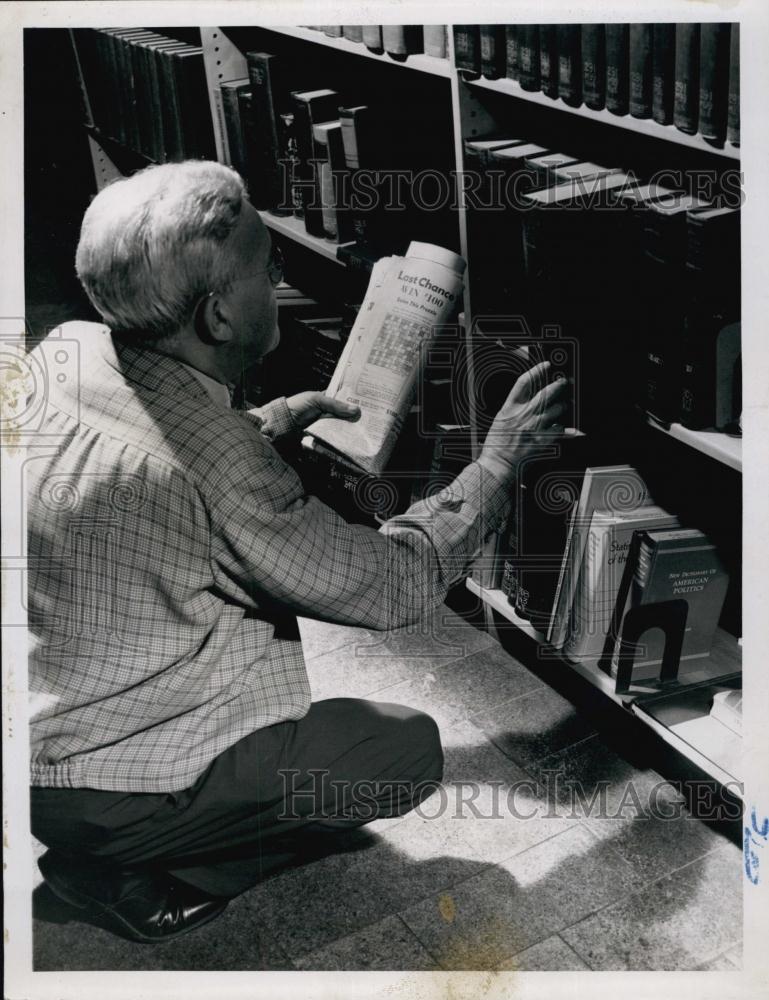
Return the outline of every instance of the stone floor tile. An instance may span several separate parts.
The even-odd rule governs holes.
[[[719,956],[741,938],[742,903],[741,896],[741,867],[732,850],[722,847],[575,924],[562,931],[561,936],[593,970],[691,970]]]
[[[398,916],[390,916],[358,932],[342,938],[304,956],[295,963],[297,968],[307,970],[322,970],[345,971],[359,970],[374,971],[398,970],[419,971],[433,971],[439,968],[430,955]]]
[[[401,913],[403,919],[444,969],[489,969],[601,907],[616,900],[629,890],[632,882],[628,866],[604,844],[597,843],[588,831],[578,827],[566,831],[493,866],[489,870],[452,887],[447,879],[447,888]]]
[[[570,947],[557,935],[553,935],[521,952],[499,965],[498,970],[503,971],[583,971],[589,968]]]

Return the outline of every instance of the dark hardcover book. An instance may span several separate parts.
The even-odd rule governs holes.
[[[518,497],[514,500],[511,520],[517,520],[513,535],[517,542],[517,552],[506,548],[503,575],[512,594],[507,596],[518,614],[530,621],[537,630],[546,634],[552,622],[556,590],[566,547],[570,517],[580,491],[583,474],[588,462],[589,438],[572,435],[562,439],[558,446],[546,449],[523,461],[516,482]]]
[[[558,63],[558,95],[566,104],[576,107],[580,106],[582,102],[581,32],[581,24],[562,24],[557,27]]]
[[[695,23],[680,23],[676,25],[675,66],[674,125],[681,131],[688,134],[696,134],[698,126],[699,70],[700,40],[700,25]]]
[[[250,82],[247,77],[237,80],[225,82],[219,85],[222,92],[222,104],[228,140],[229,156],[229,163],[244,179],[248,179],[248,171],[243,131],[240,114],[241,107],[239,97],[241,93],[250,90]]]
[[[606,109],[616,115],[626,115],[629,110],[629,24],[606,23]]]
[[[447,29],[446,25],[425,25],[423,30],[424,32],[424,50],[425,54],[437,58],[447,58]]]
[[[380,25],[364,25],[362,28],[362,40],[365,46],[371,51],[380,54],[384,51],[382,41],[382,30]]]
[[[480,34],[481,75],[488,79],[497,79],[506,75],[506,42],[504,25],[480,25]]]
[[[731,27],[728,92],[727,131],[727,139],[734,146],[740,146],[740,27],[739,22],[734,22]]]
[[[184,159],[184,153],[180,101],[177,77],[174,64],[174,55],[189,49],[186,44],[181,43],[157,48],[155,52],[157,63],[161,102],[165,160],[175,162]]]
[[[673,119],[675,84],[675,46],[676,28],[675,24],[654,24],[653,29],[652,68],[652,80],[653,100],[652,117],[658,123],[664,125],[673,124]]]
[[[358,43],[362,43],[363,39],[362,30],[362,26],[358,25],[344,25],[342,28],[343,37],[352,42]]]
[[[701,25],[700,32],[699,103],[699,113],[698,132],[708,142],[718,146],[722,146],[726,136],[728,105],[730,33],[730,25],[726,23],[706,23]]]
[[[519,40],[520,28],[518,25],[508,24],[505,28],[506,70],[505,72],[506,78],[517,81],[519,78]]]
[[[631,582],[626,600],[615,616],[617,623],[621,612],[625,616],[633,609],[678,600],[684,601],[687,607],[679,670],[681,677],[709,655],[725,599],[729,581],[726,569],[714,544],[698,529],[681,529],[641,532],[635,547],[637,554],[634,565],[629,559],[626,570]],[[639,638],[632,670],[632,683],[656,679],[660,672],[664,638],[659,628],[650,627]],[[611,662],[611,674],[617,676],[619,647],[615,647]]]
[[[539,29],[539,25],[520,25],[519,30],[518,50],[519,82],[523,90],[534,92],[540,90],[541,84]]]
[[[682,350],[689,289],[686,278],[687,233],[687,213],[710,207],[707,201],[688,195],[652,201],[646,206],[642,239],[643,252],[640,275],[640,286],[655,291],[644,296],[638,305],[644,329],[643,344],[644,359],[642,371],[641,404],[648,413],[665,424],[678,420],[680,416]]]
[[[279,161],[281,169],[282,185],[281,199],[278,205],[272,206],[269,210],[272,214],[281,215],[291,215],[301,211],[301,193],[294,184],[295,174],[299,160],[297,150],[293,113],[289,112],[279,114],[277,123],[279,151]]]
[[[146,32],[141,36],[130,41],[130,54],[137,111],[138,129],[138,151],[147,157],[157,162],[157,152],[154,141],[154,127],[153,123],[154,109],[151,79],[147,64],[146,42],[157,40],[159,36],[153,32]]]
[[[629,29],[629,111],[632,116],[638,118],[651,118],[653,110],[653,76],[652,57],[653,25],[646,23],[632,23]]]
[[[367,204],[356,195],[358,183],[371,176],[371,172],[377,168],[377,134],[378,128],[376,110],[367,104],[349,107],[339,107],[339,116],[346,167],[349,172],[351,192],[350,219],[353,239],[361,246],[377,242],[376,223],[380,214],[377,210],[376,201],[376,191],[369,191],[372,197],[372,204]]]
[[[423,29],[421,25],[382,25],[382,41],[385,52],[396,61],[405,61],[410,54],[422,53],[424,50]]]
[[[480,29],[478,25],[454,25],[454,35],[455,61],[457,69],[461,71],[469,78],[477,78],[481,72]]]
[[[559,96],[559,82],[558,43],[557,26],[553,24],[540,24],[540,62],[541,90],[545,95],[554,99]]]
[[[686,277],[688,288],[688,299],[683,338],[682,358],[681,423],[693,430],[728,425],[737,418],[729,409],[726,418],[717,412],[717,399],[730,391],[738,378],[739,332],[735,327],[740,313],[740,210],[736,208],[720,208],[687,213]]]
[[[106,46],[109,74],[111,78],[111,98],[113,102],[109,136],[121,144],[134,148],[137,141],[138,131],[132,92],[132,83],[127,56],[127,39],[142,33],[142,29],[109,28],[102,30],[107,39]]]
[[[156,34],[154,38],[142,41],[138,44],[141,51],[149,101],[150,146],[150,158],[159,163],[167,161],[164,125],[162,82],[159,62],[158,49],[173,48],[179,44]]]
[[[301,185],[305,227],[310,235],[323,236],[324,232],[321,205],[319,172],[314,162],[313,125],[337,119],[339,112],[340,96],[336,91],[329,89],[298,92],[292,94],[294,103],[295,127],[298,160],[297,171]]]
[[[176,103],[179,113],[179,123],[181,154],[185,159],[215,159],[216,154],[213,133],[213,129],[202,47],[189,46],[184,50],[176,52],[172,56],[176,88]],[[231,110],[234,115],[238,115],[236,99]]]
[[[602,110],[605,104],[606,66],[606,41],[604,24],[582,24],[582,87],[583,99],[586,106],[594,110]]]
[[[297,83],[295,66],[287,64],[284,58],[270,53],[253,51],[246,54],[249,78],[251,83],[252,129],[253,142],[249,142],[249,185],[252,201],[257,208],[274,209],[278,206],[287,207],[285,174],[280,162],[280,144],[278,130],[279,114],[293,111],[290,89]]]

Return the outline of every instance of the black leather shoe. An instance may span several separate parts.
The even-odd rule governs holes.
[[[138,942],[150,943],[171,940],[213,919],[225,909],[229,900],[212,896],[169,875],[147,869],[105,866],[83,862],[49,851],[38,860],[39,867],[52,891],[63,900],[80,909],[88,908],[100,923],[122,936]]]

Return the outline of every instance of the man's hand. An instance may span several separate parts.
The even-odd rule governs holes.
[[[325,395],[319,391],[307,391],[289,397],[286,401],[295,423],[298,427],[302,429],[321,417],[326,416],[352,421],[359,419],[360,415],[360,408],[337,400]]]
[[[509,482],[515,475],[517,465],[531,451],[545,443],[552,444],[555,436],[563,433],[563,427],[557,422],[566,410],[564,398],[568,384],[564,378],[546,384],[550,363],[546,361],[534,366],[518,378],[507,399],[496,416],[488,432],[478,462],[504,482]]]

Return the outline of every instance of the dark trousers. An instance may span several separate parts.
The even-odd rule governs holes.
[[[234,896],[281,868],[301,860],[330,838],[331,831],[359,826],[376,818],[398,816],[414,808],[441,781],[443,758],[437,726],[428,715],[399,705],[343,698],[315,702],[302,720],[277,724],[249,735],[216,758],[191,787],[175,793],[132,793],[35,787],[31,788],[31,819],[33,836],[58,853],[97,863],[124,865],[154,864],[213,895]]]

